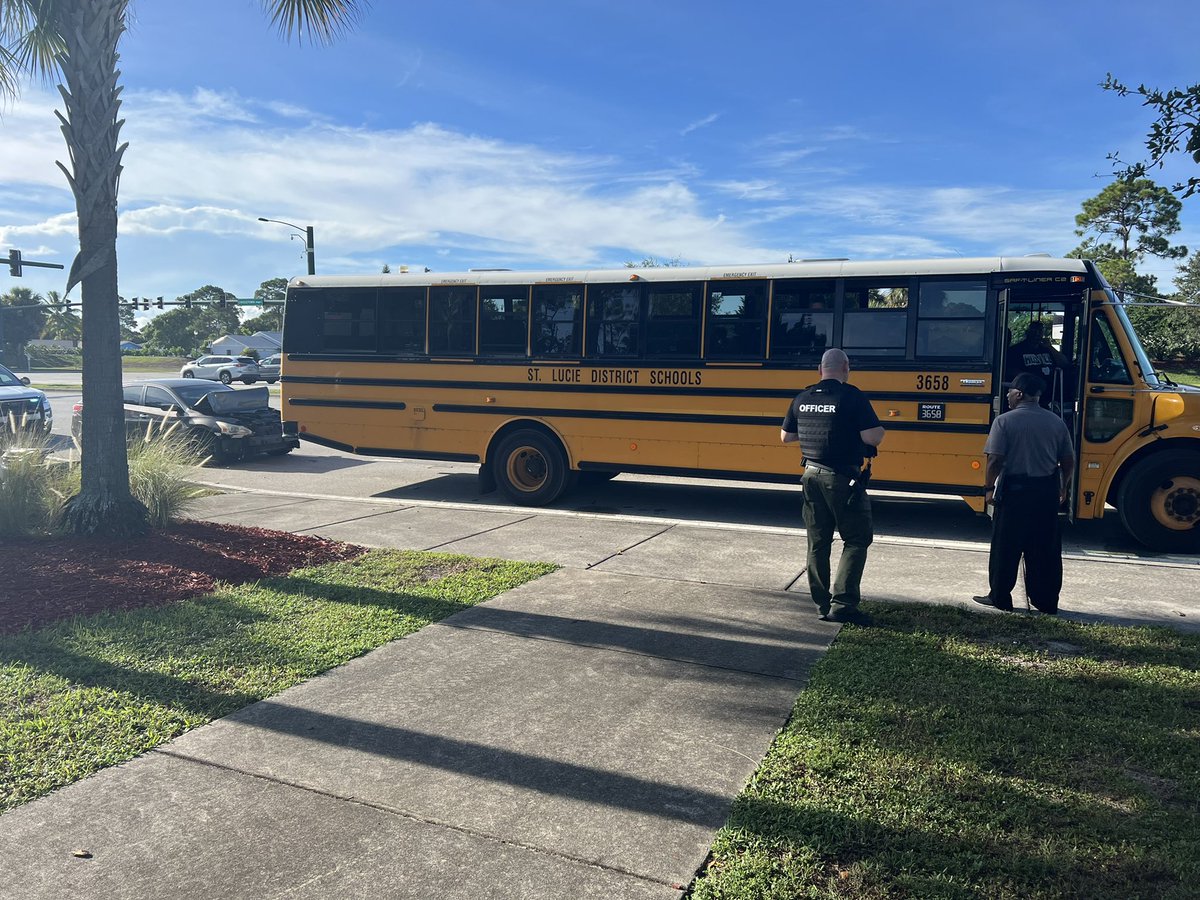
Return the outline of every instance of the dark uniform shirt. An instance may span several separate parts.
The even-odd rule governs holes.
[[[804,460],[841,471],[859,470],[863,462],[863,447],[860,432],[880,426],[880,422],[865,394],[852,385],[833,379],[825,379],[796,395],[789,408],[781,427],[784,432],[798,434]]]

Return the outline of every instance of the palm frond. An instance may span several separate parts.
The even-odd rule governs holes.
[[[47,82],[52,80],[60,73],[59,58],[66,48],[58,28],[63,8],[70,0],[0,0],[0,94],[15,96],[22,80],[27,76]]]
[[[358,21],[369,6],[366,0],[262,0],[262,4],[271,21],[285,38],[290,39],[294,34],[302,43],[305,37],[315,42],[328,44],[344,34]]]

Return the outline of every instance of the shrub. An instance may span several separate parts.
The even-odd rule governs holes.
[[[0,537],[25,537],[48,534],[64,500],[78,489],[78,468],[70,462],[49,461],[50,437],[39,430],[23,428],[23,423],[10,416],[4,426],[0,426]]]
[[[51,438],[38,432],[11,427],[0,431],[0,537],[21,537],[44,536],[57,532],[62,505],[80,490],[80,470],[76,454],[67,459],[51,456]],[[187,440],[176,433],[177,426],[152,423],[141,439],[132,442],[129,449],[129,474],[131,494],[146,507],[151,528],[162,529],[185,512],[189,504],[204,492],[188,482],[189,469],[203,461],[202,455]]]
[[[161,529],[167,527],[173,519],[178,518],[196,498],[202,494],[202,490],[189,483],[187,470],[203,461],[195,446],[179,437],[178,424],[150,423],[142,440],[131,443],[129,450],[129,472],[131,493],[148,509],[148,520],[152,528]]]

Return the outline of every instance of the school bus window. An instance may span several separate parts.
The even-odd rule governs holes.
[[[706,356],[713,358],[759,359],[763,356],[765,343],[768,283],[764,281],[713,281],[708,285],[708,321],[706,327]]]
[[[429,351],[431,355],[457,356],[462,355],[475,355],[475,344],[476,288],[472,286],[435,286],[430,288],[429,301]]]
[[[325,293],[320,329],[322,339],[321,350],[328,352],[376,352],[376,288],[343,288]]]
[[[425,350],[426,289],[422,287],[384,287],[379,290],[379,353],[406,356],[422,355]]]
[[[641,317],[639,289],[636,285],[622,284],[601,284],[588,287],[589,343],[588,356],[618,358],[627,358],[639,355],[640,321]]]
[[[532,354],[536,357],[579,357],[582,351],[582,305],[583,287],[579,285],[534,286],[532,307],[533,311]]]
[[[526,354],[528,332],[529,288],[525,286],[485,286],[481,288],[480,307],[480,355],[522,356]]]
[[[986,330],[984,320],[987,297],[987,283],[983,280],[965,281],[921,281],[919,292],[916,353],[918,357],[983,357]]]
[[[1096,443],[1107,442],[1131,425],[1134,417],[1134,404],[1132,400],[1124,399],[1094,398],[1088,397],[1085,421],[1085,436],[1088,441]]]
[[[831,280],[776,281],[772,303],[772,318],[770,355],[772,359],[783,360],[791,359],[806,360],[819,357],[833,342],[835,283]]]
[[[909,296],[907,280],[902,283],[879,281],[847,281],[845,287],[843,325],[843,347],[849,355],[876,356],[904,356],[906,350]]]
[[[1097,316],[1093,321],[1089,375],[1089,380],[1095,383],[1108,384],[1131,385],[1133,382],[1125,362],[1120,353],[1120,349],[1109,323],[1105,318]]]
[[[697,284],[647,284],[644,289],[647,297],[647,316],[646,355],[650,357],[697,357],[699,353],[701,286]]]

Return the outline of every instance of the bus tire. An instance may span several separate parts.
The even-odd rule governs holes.
[[[511,500],[520,505],[537,506],[547,505],[557,499],[569,485],[569,469],[566,454],[557,440],[540,431],[532,429],[521,429],[504,436],[496,447],[492,462],[493,473],[498,487]]]
[[[1168,450],[1150,456],[1138,462],[1122,481],[1118,498],[1118,510],[1122,523],[1133,538],[1151,549],[1171,552],[1200,553],[1200,453],[1187,450]]]

